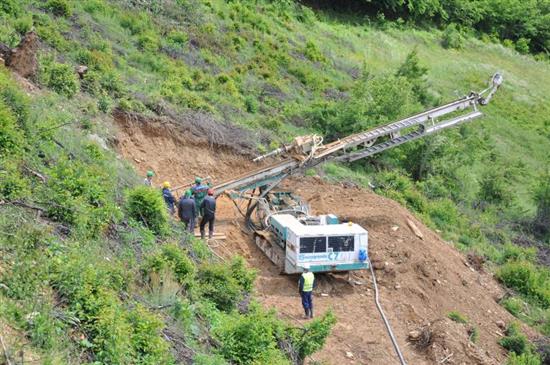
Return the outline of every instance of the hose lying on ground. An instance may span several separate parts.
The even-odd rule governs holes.
[[[369,258],[367,258],[367,262],[368,262],[373,281],[375,292],[375,302],[378,310],[381,315],[397,355],[398,355],[401,365],[407,365],[404,359],[390,325],[384,313],[379,300],[379,293],[375,275],[374,270],[371,263]]]

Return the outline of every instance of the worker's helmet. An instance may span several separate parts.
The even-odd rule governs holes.
[[[147,170],[147,177],[153,177],[154,176],[154,172],[149,170],[148,172]]]
[[[310,269],[310,265],[309,263],[305,263],[301,265],[302,268],[307,271]]]
[[[166,181],[164,182],[163,183],[163,188],[170,188],[171,184],[170,186],[170,182]]]
[[[207,193],[209,196],[213,196],[214,194],[214,190],[212,189],[208,189]]]
[[[202,178],[198,177],[195,178],[195,183],[199,184],[202,183]]]
[[[189,189],[187,190],[186,190],[184,194],[185,198],[187,198],[191,197],[192,193],[192,191],[193,190]]]

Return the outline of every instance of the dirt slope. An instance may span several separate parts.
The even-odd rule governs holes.
[[[503,332],[497,325],[498,321],[510,322],[514,318],[495,302],[504,293],[490,274],[476,271],[468,264],[464,256],[426,227],[399,204],[362,189],[333,185],[319,179],[300,177],[286,181],[283,187],[289,188],[309,201],[314,211],[320,213],[332,213],[360,224],[368,229],[370,237],[369,253],[374,263],[381,290],[381,301],[409,364],[502,364],[505,360],[505,351],[496,343]],[[197,138],[187,138],[185,129],[165,121],[130,118],[119,115],[116,119],[118,127],[117,144],[119,152],[142,172],[151,169],[157,173],[157,184],[167,179],[175,185],[188,183],[195,175],[210,176],[218,182],[257,167],[229,148],[218,149]],[[320,314],[332,307],[339,321],[324,349],[312,358],[332,364],[393,364],[398,363],[385,329],[374,304],[374,295],[369,272],[354,272],[349,283],[348,276],[318,275],[320,285],[315,296],[316,313]],[[259,273],[256,287],[259,299],[268,308],[274,308],[284,317],[299,324],[302,313],[296,288],[296,277],[281,276],[276,268],[262,254],[242,228],[243,222],[232,203],[221,197],[220,202],[218,231],[224,231],[228,240],[209,242],[218,254],[225,257],[235,254],[243,255]],[[432,336],[426,348],[420,350],[407,340],[409,332],[425,328]],[[457,311],[468,317],[469,325],[456,323],[446,318],[449,311]],[[468,330],[472,326],[479,328],[479,339],[476,344],[470,342]],[[414,234],[406,221],[411,220],[423,234],[423,240]]]

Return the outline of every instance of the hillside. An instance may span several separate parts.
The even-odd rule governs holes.
[[[432,363],[454,353],[448,363],[503,363],[509,354],[498,343],[504,332],[495,322],[523,321],[522,329],[535,344],[520,349],[506,361],[526,361],[538,349],[543,362],[550,345],[536,339],[550,334],[550,67],[548,61],[548,1],[522,2],[511,0],[500,15],[491,10],[497,1],[484,3],[469,24],[462,10],[477,2],[408,1],[395,8],[392,2],[343,2],[341,7],[330,1],[109,0],[7,0],[0,4],[0,302],[0,361],[16,363],[16,359],[46,363],[112,363],[285,364],[296,357],[331,363],[382,363],[391,361],[388,343],[375,313],[368,274],[358,274],[356,287],[330,276],[322,284],[329,297],[318,297],[322,309],[334,310],[310,325],[313,341],[301,329],[304,323],[294,321],[294,280],[276,276],[245,234],[229,202],[222,202],[226,243],[209,246],[183,234],[180,226],[166,216],[159,195],[140,187],[142,173],[154,169],[157,183],[169,179],[173,186],[186,183],[194,176],[208,176],[219,182],[251,168],[250,158],[302,134],[319,133],[328,141],[385,123],[486,87],[487,78],[498,70],[506,80],[481,120],[350,165],[326,164],[285,185],[311,200],[315,210],[352,218],[372,231],[372,257],[397,269],[377,270],[381,278],[384,303],[404,347],[409,333],[432,322],[437,339],[432,350],[416,351],[410,343],[405,350],[412,363]],[[351,314],[359,317],[366,309],[369,320],[354,333],[354,321],[338,303],[340,297],[348,303],[365,302]],[[427,238],[419,241],[406,227],[406,219],[413,219]],[[236,253],[243,255],[249,266],[258,269],[257,281],[241,260],[228,259]],[[453,310],[469,317],[465,325],[450,320],[448,316]],[[233,335],[254,332],[241,345],[232,341]],[[13,51],[26,33],[29,48]],[[152,207],[145,220],[142,203]],[[480,339],[471,340],[474,326]]]
[[[394,331],[401,344],[406,344],[409,332],[425,328],[431,329],[433,339],[424,350],[407,345],[403,350],[406,359],[413,364],[434,364],[453,353],[453,363],[480,364],[502,364],[506,358],[504,349],[496,343],[503,333],[497,323],[513,321],[513,316],[497,303],[505,293],[491,275],[479,267],[477,272],[470,262],[396,203],[360,188],[328,183],[315,177],[290,179],[281,187],[295,192],[312,204],[313,213],[333,212],[343,219],[350,219],[368,229],[370,240],[369,252],[376,267],[383,305],[390,319]],[[116,135],[118,150],[140,170],[152,168],[179,185],[193,179],[195,171],[203,171],[214,178],[229,178],[256,167],[237,153],[217,148],[210,149],[207,143],[196,138],[186,139],[183,127],[169,121],[141,120],[137,122],[130,116],[118,116],[117,121],[119,131]],[[332,364],[373,364],[392,363],[396,361],[392,346],[375,307],[370,272],[352,274],[350,283],[345,276],[319,276],[320,283],[316,300],[318,314],[332,308],[338,319],[324,349],[311,357]],[[255,245],[252,237],[243,230],[244,221],[228,198],[220,198],[218,230],[228,237],[225,241],[212,241],[208,244],[221,256],[229,259],[236,254],[243,256],[252,267],[258,270],[256,289],[260,302],[267,308],[275,308],[281,318],[301,323],[301,310],[294,277],[280,275],[279,269],[272,264]],[[468,324],[455,323],[446,316],[453,311],[457,311],[468,317]],[[413,219],[424,234],[423,240],[416,236],[407,225],[407,219]],[[480,337],[475,344],[469,340],[469,329],[476,327]],[[155,153],[155,158],[145,161],[145,156]],[[528,329],[529,335],[536,339],[537,334]],[[196,155],[204,156],[197,165]],[[346,356],[349,351],[353,357]]]

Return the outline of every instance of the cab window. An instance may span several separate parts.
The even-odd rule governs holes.
[[[327,242],[326,237],[300,237],[300,253],[310,253],[327,252]]]
[[[334,252],[351,252],[355,250],[354,240],[354,236],[332,236],[328,238],[328,247]]]

